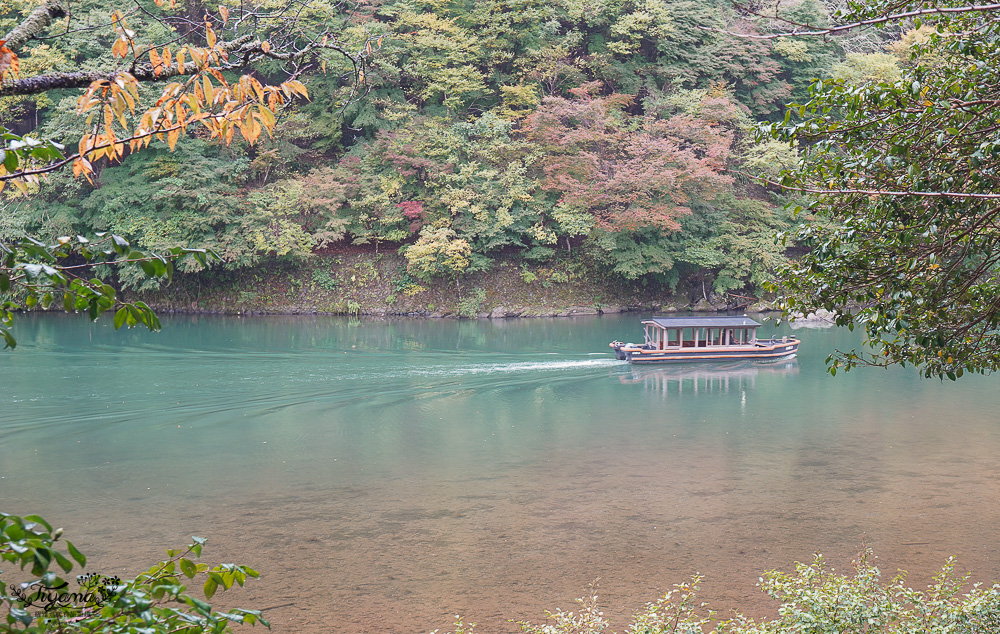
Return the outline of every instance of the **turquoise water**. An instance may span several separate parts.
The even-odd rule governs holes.
[[[887,571],[907,568],[918,586],[952,554],[980,580],[1000,580],[996,548],[1000,530],[1000,393],[996,377],[970,377],[955,384],[921,380],[910,370],[862,370],[830,379],[822,362],[831,349],[857,346],[858,334],[835,329],[799,330],[801,353],[792,361],[635,368],[614,360],[606,342],[641,338],[640,314],[556,320],[465,321],[437,320],[362,321],[324,318],[169,317],[161,333],[121,332],[58,315],[19,318],[17,351],[0,354],[0,499],[5,512],[42,513],[92,556],[94,570],[129,574],[193,534],[209,536],[208,559],[246,562],[262,571],[264,579],[233,597],[234,604],[267,607],[278,631],[425,631],[447,627],[459,612],[489,631],[517,631],[505,619],[541,619],[544,608],[568,607],[599,576],[602,600],[621,629],[626,614],[698,571],[708,576],[705,599],[723,608],[739,605],[764,614],[770,609],[753,585],[763,569],[788,567],[821,549],[837,567],[845,566],[863,542],[875,548]]]

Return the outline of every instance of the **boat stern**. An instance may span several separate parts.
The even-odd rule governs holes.
[[[622,348],[631,344],[626,344],[622,342],[616,340],[609,343],[609,347],[614,351],[616,359],[619,360],[626,360],[627,358],[626,353],[622,351]]]

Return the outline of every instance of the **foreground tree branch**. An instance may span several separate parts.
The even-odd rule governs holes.
[[[783,270],[778,289],[787,312],[807,313],[821,308],[838,312],[837,324],[865,327],[867,349],[837,352],[828,359],[830,373],[862,365],[917,365],[925,376],[956,379],[967,372],[991,372],[1000,369],[1000,178],[1000,141],[997,137],[996,98],[1000,73],[992,62],[1000,56],[1000,5],[945,5],[909,7],[877,1],[857,11],[846,25],[814,33],[822,36],[862,25],[876,25],[934,14],[935,28],[928,41],[915,45],[898,81],[841,82],[824,79],[814,83],[810,102],[791,106],[783,122],[764,125],[761,134],[799,147],[801,163],[769,184],[810,197],[798,210],[817,214],[826,222],[808,226],[786,238],[809,249],[809,253]]]
[[[736,37],[749,39],[766,40],[797,36],[827,36],[843,34],[856,29],[883,25],[921,18],[939,16],[944,17],[958,14],[991,12],[1000,10],[1000,3],[949,7],[927,7],[903,12],[888,14],[826,28],[795,23],[784,19],[779,15],[768,16],[738,3],[733,3],[741,12],[763,18],[780,21],[799,27],[788,31],[763,34],[744,33],[709,27],[699,27],[705,30],[727,34]]]
[[[85,29],[111,38],[110,55],[101,56],[102,67],[74,72],[44,72],[22,78],[19,55],[29,56],[28,41],[68,37],[72,24],[53,26],[54,21],[69,14],[63,0],[46,0],[17,24],[0,44],[0,97],[28,97],[59,89],[80,89],[76,113],[86,125],[79,138],[44,139],[38,133],[18,135],[0,126],[0,191],[9,183],[26,195],[47,175],[71,167],[74,176],[90,180],[98,161],[119,161],[126,155],[142,151],[157,139],[171,150],[194,126],[227,145],[238,135],[251,145],[274,130],[282,107],[295,100],[310,98],[298,76],[306,70],[334,61],[347,70],[343,106],[365,94],[364,73],[369,59],[381,47],[382,37],[361,38],[353,52],[324,23],[313,19],[313,30],[304,29],[299,19],[309,2],[293,3],[275,12],[245,4],[231,10],[223,3],[216,14],[191,18],[170,8],[163,11],[136,5],[128,14],[112,11],[109,22]],[[5,300],[0,307],[0,335],[9,349],[17,345],[10,328],[17,310],[60,304],[68,311],[86,312],[92,320],[113,309],[115,327],[141,324],[153,330],[160,328],[155,314],[141,302],[122,302],[111,285],[92,275],[97,265],[139,272],[141,278],[170,280],[176,261],[192,256],[203,268],[211,251],[176,247],[153,253],[140,252],[119,236],[104,235],[94,243],[82,237],[63,237],[51,244],[28,237],[0,244],[0,291]],[[141,86],[157,86],[152,102],[143,103]],[[284,72],[284,79],[269,86],[257,76],[279,77]],[[133,31],[125,17],[145,22]]]
[[[218,16],[193,25],[184,37],[203,36],[206,46],[182,45],[171,51],[170,44],[156,45],[140,43],[122,15],[113,11],[109,25],[119,35],[110,50],[114,58],[129,64],[128,71],[119,66],[105,70],[42,74],[24,78],[18,77],[19,62],[16,49],[43,31],[64,10],[59,0],[51,0],[34,11],[12,30],[6,46],[0,46],[0,95],[24,97],[56,89],[85,88],[76,112],[83,115],[100,110],[91,132],[78,141],[79,150],[66,156],[60,143],[16,136],[2,129],[4,144],[0,149],[0,190],[8,180],[24,191],[41,176],[71,164],[75,175],[89,177],[94,159],[118,160],[124,156],[126,144],[131,152],[146,146],[155,135],[173,148],[190,123],[201,122],[214,137],[230,143],[236,129],[252,145],[264,131],[270,134],[276,123],[276,109],[293,97],[308,98],[306,87],[294,78],[304,69],[321,62],[320,55],[330,51],[348,63],[354,80],[344,106],[361,95],[366,61],[381,44],[382,37],[366,39],[356,53],[351,53],[328,32],[310,35],[294,33],[295,19],[245,10],[235,17],[221,4]],[[268,59],[291,65],[289,80],[269,87],[247,74],[231,85],[222,72],[245,72]],[[166,83],[158,99],[149,110],[137,110],[140,84]],[[241,24],[262,22],[265,18],[275,25],[274,29],[256,28],[244,33]],[[221,28],[233,36],[227,41],[216,32]],[[178,44],[181,37],[173,37],[171,43]],[[183,84],[170,80],[184,78]],[[232,16],[232,26],[226,30]]]

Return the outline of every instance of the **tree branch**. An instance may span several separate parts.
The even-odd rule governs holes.
[[[842,33],[858,28],[871,26],[913,18],[925,16],[967,13],[974,12],[986,12],[1000,10],[1000,3],[984,5],[971,5],[960,7],[935,7],[888,15],[878,17],[823,29],[810,27],[814,30],[794,30],[786,32],[761,35],[742,33],[711,27],[699,26],[701,30],[712,31],[746,39],[768,40],[785,37],[804,36],[824,36]]]
[[[49,0],[30,13],[28,17],[6,35],[5,40],[5,46],[13,51],[17,51],[29,40],[50,24],[54,19],[66,16],[66,10],[61,0]]]
[[[356,74],[357,60],[349,52],[333,43],[315,43],[301,50],[287,53],[272,50],[265,52],[262,47],[262,42],[251,35],[246,35],[221,45],[227,52],[241,61],[217,66],[218,70],[232,70],[266,58],[286,61],[304,58],[307,54],[316,49],[332,50],[347,58],[354,65]],[[0,86],[0,96],[39,94],[53,89],[82,88],[89,86],[92,82],[102,80],[113,81],[119,71],[108,72],[90,71],[91,72],[55,73],[19,79]],[[167,68],[160,66],[158,75],[150,65],[137,66],[131,73],[139,82],[159,82],[175,77],[195,74],[200,71],[192,64],[188,65],[184,73],[179,72],[178,66],[174,64]]]
[[[938,198],[977,199],[1000,200],[1000,193],[993,194],[981,193],[971,193],[947,191],[937,192],[876,190],[851,189],[824,189],[805,187],[798,187],[787,185],[768,179],[762,179],[765,184],[784,190],[803,193],[826,195],[858,195]],[[756,179],[759,177],[743,172],[735,171],[736,174]]]

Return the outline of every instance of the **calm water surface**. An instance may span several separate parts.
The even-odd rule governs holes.
[[[822,361],[834,347],[855,347],[858,335],[837,329],[803,330],[799,358],[779,363],[634,368],[613,359],[606,342],[640,338],[639,315],[616,317],[498,321],[353,321],[324,318],[169,318],[162,333],[122,332],[54,315],[18,319],[19,349],[0,355],[0,503],[6,512],[43,514],[89,555],[93,571],[132,575],[193,534],[210,537],[207,560],[244,562],[262,571],[262,579],[226,600],[240,606],[266,607],[277,632],[422,632],[447,627],[459,612],[488,632],[516,631],[507,618],[542,620],[543,609],[567,608],[599,576],[601,601],[620,630],[631,612],[697,571],[707,576],[703,597],[721,609],[738,606],[760,615],[774,609],[754,586],[760,573],[823,552],[836,568],[845,567],[863,542],[875,548],[886,571],[907,568],[913,585],[924,585],[950,554],[978,580],[1000,580],[1000,384],[996,377],[970,377],[955,384],[921,380],[910,370],[862,370],[830,379]]]

